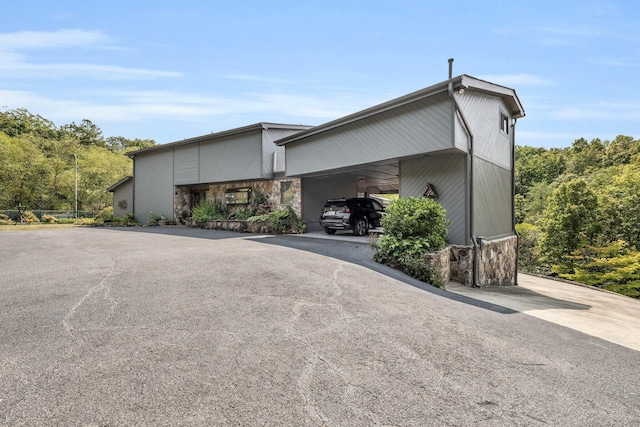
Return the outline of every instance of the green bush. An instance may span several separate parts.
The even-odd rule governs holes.
[[[129,213],[130,214],[125,214],[125,216],[120,219],[120,223],[121,222],[128,225],[136,224],[138,223],[134,215]]]
[[[251,217],[256,216],[256,210],[252,208],[247,208],[245,209],[241,209],[230,215],[229,214],[229,219],[242,220],[246,220]]]
[[[94,220],[94,224],[99,225],[103,224],[106,222],[113,222],[114,216],[114,211],[112,206],[107,206],[109,207],[106,207],[102,210],[96,215]]]
[[[223,201],[217,198],[203,201],[194,207],[192,216],[195,223],[200,223],[215,220],[222,220],[227,219],[229,213],[227,208]]]
[[[247,219],[248,222],[253,223],[258,223],[266,226],[271,229],[274,233],[280,234],[285,233],[298,233],[306,231],[306,224],[302,220],[298,218],[294,210],[289,205],[285,209],[268,213],[263,215],[254,216]]]
[[[587,247],[576,250],[567,262],[554,266],[554,271],[559,277],[608,290],[636,298],[640,298],[640,252],[631,250],[625,241],[616,241],[604,247]]]
[[[446,213],[440,204],[431,199],[425,198],[413,198],[409,197],[392,201],[381,221],[385,234],[372,245],[376,251],[374,258],[377,262],[383,263],[402,270],[413,277],[437,286],[443,286],[440,279],[422,259],[423,255],[443,249],[446,245],[449,222],[446,218]]]

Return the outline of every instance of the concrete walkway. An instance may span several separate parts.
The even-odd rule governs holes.
[[[475,299],[498,305],[576,330],[635,350],[640,351],[640,301],[620,295],[602,291],[597,289],[525,274],[518,274],[518,287],[494,287],[472,288],[452,282],[445,287],[448,291]]]

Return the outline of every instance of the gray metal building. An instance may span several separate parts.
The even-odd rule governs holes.
[[[299,180],[300,206],[296,209],[307,223],[308,230],[320,230],[318,219],[323,203],[330,198],[373,194],[398,193],[400,197],[423,196],[428,190],[445,209],[451,224],[448,235],[450,244],[470,248],[474,269],[472,283],[515,284],[517,263],[517,241],[514,216],[514,168],[515,126],[518,118],[524,117],[524,110],[514,90],[466,75],[461,75],[390,101],[316,127],[262,123],[145,149],[129,154],[134,161],[133,210],[138,220],[144,222],[146,213],[151,211],[169,217],[178,215],[176,196],[206,186],[236,182],[251,186],[261,180],[273,180],[277,175]],[[493,272],[497,264],[508,266],[497,273]]]
[[[413,93],[322,125],[314,127],[279,140],[276,144],[286,147],[286,175],[302,177],[302,217],[313,227],[317,222],[322,203],[328,198],[341,195],[353,196],[357,193],[381,193],[398,190],[400,197],[422,196],[430,185],[437,190],[438,202],[443,205],[451,222],[449,241],[454,244],[471,245],[475,238],[493,239],[514,234],[513,190],[515,120],[524,116],[524,111],[514,90],[465,75],[461,75]],[[336,194],[336,188],[342,188],[344,194]]]
[[[176,196],[185,189],[193,195],[206,190],[210,184],[271,180],[278,173],[284,174],[284,147],[277,146],[273,141],[308,128],[308,126],[288,125],[269,123],[259,123],[248,126],[160,145],[128,153],[134,162],[134,174],[133,211],[138,221],[146,224],[149,211],[172,219],[177,213]]]

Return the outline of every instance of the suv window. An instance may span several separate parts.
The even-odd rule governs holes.
[[[373,209],[380,211],[383,210],[383,206],[378,202],[375,200],[371,200],[372,206],[373,204]]]
[[[324,207],[344,207],[347,205],[347,201],[345,200],[329,200],[325,203]]]

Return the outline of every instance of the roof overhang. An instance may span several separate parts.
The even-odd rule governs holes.
[[[217,139],[225,138],[231,136],[252,132],[270,129],[297,130],[305,130],[310,128],[312,126],[300,125],[283,124],[264,122],[254,124],[223,131],[186,139],[179,141],[163,144],[126,153],[126,155],[132,158],[140,154],[145,154],[150,152],[166,150],[186,145],[203,142],[213,141]]]
[[[277,145],[281,146],[352,123],[405,105],[449,91],[450,84],[456,90],[462,89],[480,92],[503,98],[509,107],[511,113],[514,118],[524,117],[525,112],[514,90],[466,75],[461,75],[375,106],[303,131],[276,141]]]
[[[110,187],[105,191],[109,192],[113,192],[119,188],[121,186],[133,180],[133,177],[131,176],[127,176],[116,183]]]

